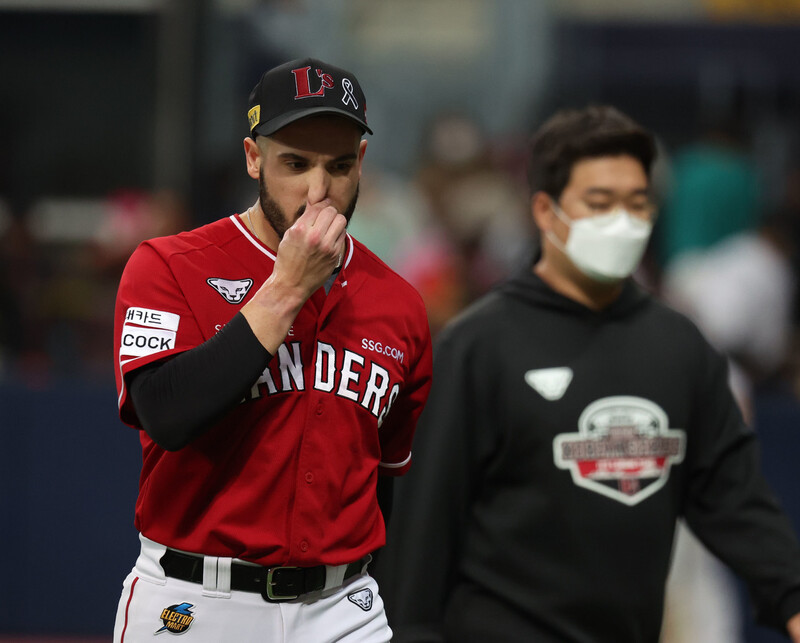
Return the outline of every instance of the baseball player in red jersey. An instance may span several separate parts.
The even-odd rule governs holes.
[[[356,202],[368,128],[362,91],[354,75],[320,60],[294,60],[265,73],[250,95],[250,135],[244,142],[248,174],[259,182],[259,199],[247,210],[191,231],[143,242],[130,258],[120,284],[116,306],[115,339],[120,417],[139,431],[144,459],[134,520],[143,546],[135,566],[125,581],[116,619],[114,642],[129,642],[182,633],[184,641],[389,642],[391,635],[376,584],[366,571],[372,553],[385,543],[384,516],[391,489],[387,482],[409,469],[414,428],[429,391],[431,367],[430,335],[423,303],[414,289],[345,231]]]

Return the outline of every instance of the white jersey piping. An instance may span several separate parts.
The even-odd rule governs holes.
[[[237,215],[232,215],[229,217],[234,224],[256,248],[264,254],[270,257],[273,261],[276,260],[275,254],[260,243],[242,223]]]

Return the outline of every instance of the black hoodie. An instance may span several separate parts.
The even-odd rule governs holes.
[[[442,332],[434,350],[434,385],[416,436],[411,472],[400,482],[388,542],[376,572],[396,642],[437,640],[497,642],[651,643],[658,640],[676,520],[682,516],[701,541],[748,582],[761,622],[783,630],[787,618],[800,610],[800,546],[759,471],[757,444],[753,432],[745,425],[728,388],[726,361],[710,347],[693,324],[627,281],[619,299],[599,313],[553,291],[528,269],[477,302]]]

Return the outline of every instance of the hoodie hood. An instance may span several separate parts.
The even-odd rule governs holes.
[[[651,301],[651,296],[647,293],[630,278],[624,280],[621,294],[615,301],[604,309],[599,311],[593,310],[557,292],[532,271],[533,262],[499,287],[499,292],[542,308],[548,308],[570,313],[576,315],[600,319],[619,318],[628,316]]]

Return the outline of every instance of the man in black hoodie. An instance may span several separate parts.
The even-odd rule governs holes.
[[[645,249],[655,217],[649,175],[656,148],[651,133],[610,106],[556,113],[534,136],[530,157],[531,211],[541,235],[541,251],[532,266],[473,305],[439,336],[434,356],[434,384],[414,447],[414,467],[397,494],[389,542],[376,571],[397,643],[439,641],[494,643],[652,643],[658,640],[676,520],[682,517],[707,547],[748,582],[759,620],[800,641],[800,545],[760,472],[755,435],[744,423],[728,388],[726,364],[688,320],[647,295],[630,278]]]

